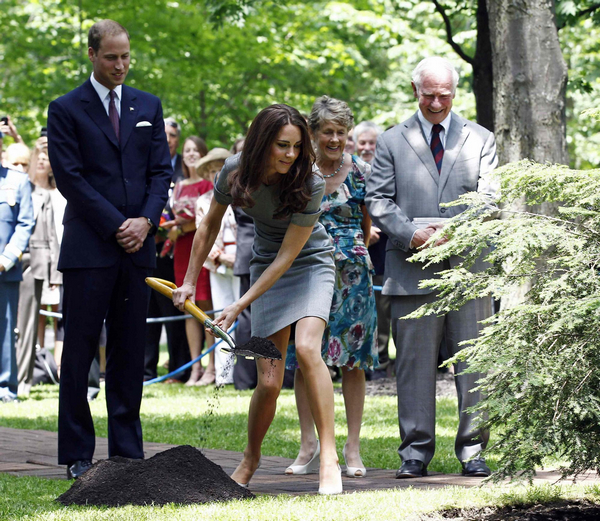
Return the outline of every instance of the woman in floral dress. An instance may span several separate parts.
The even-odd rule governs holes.
[[[365,394],[365,369],[372,369],[378,365],[376,308],[372,282],[373,268],[367,249],[371,221],[364,206],[366,176],[370,175],[370,166],[357,157],[344,152],[348,132],[352,127],[353,115],[345,102],[324,96],[316,100],[309,118],[311,133],[316,148],[317,166],[326,182],[325,194],[322,201],[320,220],[333,241],[335,250],[336,278],[329,322],[324,335],[322,354],[327,365],[340,367],[348,428],[348,435],[343,454],[346,464],[346,475],[350,477],[363,477],[367,473],[360,457],[360,436]],[[305,474],[318,468],[320,446],[316,437],[301,370],[297,369],[295,387],[301,430],[301,448],[295,463],[286,469],[286,474]],[[293,348],[289,349],[286,367],[297,367]]]

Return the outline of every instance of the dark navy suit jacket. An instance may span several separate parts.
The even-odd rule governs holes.
[[[123,252],[115,237],[118,228],[127,218],[148,217],[156,227],[167,199],[168,188],[173,174],[165,131],[161,102],[157,97],[124,85],[122,90],[120,126],[121,139],[118,141],[103,104],[89,79],[81,86],[52,102],[49,107],[48,123],[49,155],[58,188],[67,200],[64,222],[64,231],[58,268],[62,270],[74,268],[97,268],[114,266]],[[153,237],[148,236],[141,250],[131,254],[134,264],[142,268],[154,268],[156,251]]]

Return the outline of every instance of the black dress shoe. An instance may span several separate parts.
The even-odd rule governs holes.
[[[92,464],[91,460],[79,460],[67,466],[67,479],[76,479],[80,477],[91,468]]]
[[[396,479],[412,478],[421,477],[427,476],[427,469],[423,462],[417,460],[411,459],[403,462],[400,468],[396,473]]]
[[[491,472],[489,468],[486,464],[484,458],[477,458],[466,462],[462,462],[463,469],[462,474],[463,476],[472,477],[486,477],[490,476]]]

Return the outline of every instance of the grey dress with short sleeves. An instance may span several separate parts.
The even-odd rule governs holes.
[[[252,336],[267,337],[305,317],[318,317],[328,322],[335,278],[334,250],[331,239],[318,219],[320,215],[320,206],[325,187],[325,181],[315,173],[312,177],[312,197],[304,211],[283,219],[274,219],[273,215],[278,205],[277,185],[268,186],[264,184],[250,195],[256,204],[251,208],[243,208],[243,211],[254,219],[255,231],[250,270],[251,284],[255,283],[260,276],[276,257],[290,223],[301,226],[314,228],[311,235],[291,266],[274,285],[251,304]],[[227,159],[215,182],[214,197],[218,203],[226,205],[232,202],[227,177],[239,166],[239,154]]]

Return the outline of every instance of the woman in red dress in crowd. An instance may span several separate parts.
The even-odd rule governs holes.
[[[186,178],[180,181],[175,185],[171,205],[175,219],[164,224],[164,228],[170,228],[168,236],[175,244],[173,253],[174,259],[175,282],[178,286],[182,284],[188,266],[194,235],[196,230],[195,219],[196,200],[203,194],[213,189],[213,183],[209,180],[202,178],[196,168],[197,161],[207,153],[207,146],[201,138],[194,136],[189,136],[184,142],[182,152],[183,171]],[[192,360],[202,353],[205,338],[204,329],[197,320],[186,320],[186,332]],[[203,267],[197,280],[195,300],[197,306],[206,311],[212,309],[209,271]],[[201,362],[196,362],[192,367],[190,378],[185,385],[207,385],[213,383],[215,378],[214,360],[212,356],[205,372],[203,373]],[[207,343],[212,343],[212,337],[208,337]]]

